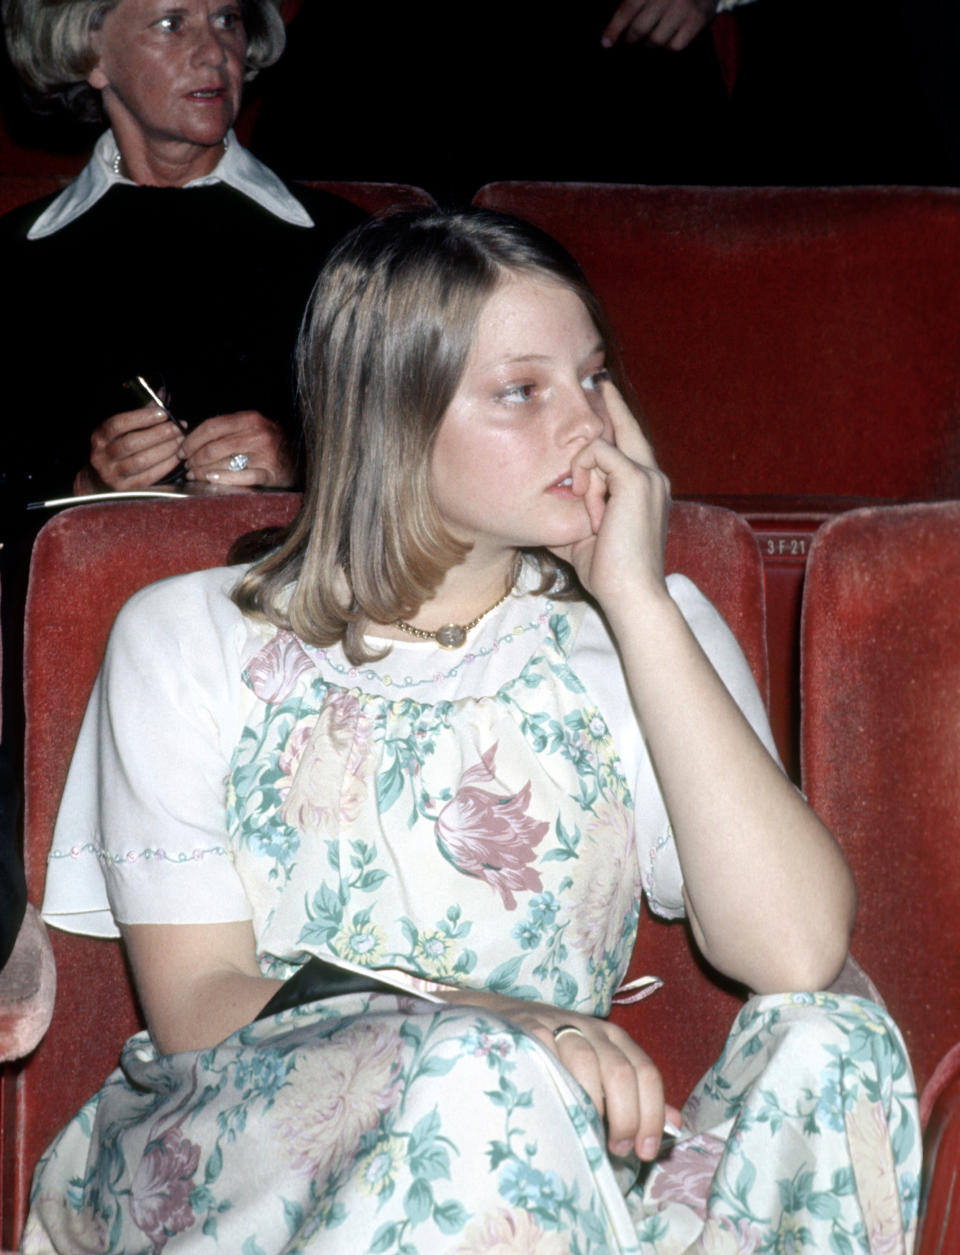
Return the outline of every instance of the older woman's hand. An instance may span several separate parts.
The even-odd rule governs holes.
[[[714,17],[717,9],[717,0],[623,0],[612,15],[600,41],[609,48],[620,39],[629,44],[641,41],[678,52],[686,47]]]
[[[151,405],[134,410],[119,413],[104,421],[91,435],[90,464],[77,474],[73,487],[74,494],[108,490],[121,491],[147,488],[157,483],[178,466],[183,434],[159,407]]]
[[[186,464],[188,480],[225,483],[243,486],[293,487],[296,479],[295,466],[282,429],[258,411],[248,410],[213,417],[204,421],[184,439],[181,454]],[[247,462],[243,470],[230,469],[230,460],[239,455],[246,456]]]

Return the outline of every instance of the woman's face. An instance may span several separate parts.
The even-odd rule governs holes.
[[[589,536],[591,528],[586,508],[567,483],[574,454],[598,437],[614,439],[600,384],[606,378],[604,345],[589,313],[576,293],[552,280],[522,273],[509,275],[495,290],[481,312],[474,342],[461,382],[441,422],[434,449],[432,475],[435,498],[444,522],[457,538],[473,543],[472,559],[511,555],[517,547],[564,546]]]
[[[102,92],[104,105],[125,161],[132,168],[139,154],[172,158],[212,169],[220,155],[220,144],[238,113],[243,85],[246,40],[240,5],[219,0],[120,0],[92,40],[98,60],[88,77],[89,84]],[[189,178],[208,171],[191,169]]]

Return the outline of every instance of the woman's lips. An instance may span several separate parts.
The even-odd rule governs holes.
[[[565,496],[573,496],[572,476],[569,474],[554,481],[546,490],[549,494]]]

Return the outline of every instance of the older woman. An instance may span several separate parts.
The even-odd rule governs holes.
[[[14,497],[149,487],[181,469],[189,480],[241,485],[290,486],[296,474],[291,438],[290,355],[310,284],[331,244],[362,215],[337,197],[291,190],[238,144],[232,132],[245,79],[278,57],[284,42],[283,23],[272,0],[3,0],[10,56],[29,86],[87,118],[101,110],[110,124],[78,179],[56,198],[8,215],[0,225],[0,256],[6,277],[6,300],[17,325],[7,339],[4,395],[9,445],[4,458]],[[167,402],[164,409],[123,387],[139,375]]]

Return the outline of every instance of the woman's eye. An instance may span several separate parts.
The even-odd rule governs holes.
[[[242,27],[242,15],[240,10],[231,10],[219,14],[218,23],[221,29],[232,31]]]
[[[610,379],[609,370],[605,367],[593,372],[587,376],[583,383],[584,388],[588,390],[598,390],[604,382]]]
[[[175,33],[181,29],[182,25],[182,18],[175,16],[167,16],[160,19],[156,24],[161,29],[168,32]]]
[[[530,400],[535,392],[535,385],[531,384],[518,384],[506,388],[501,394],[501,399],[508,404],[518,405]]]

